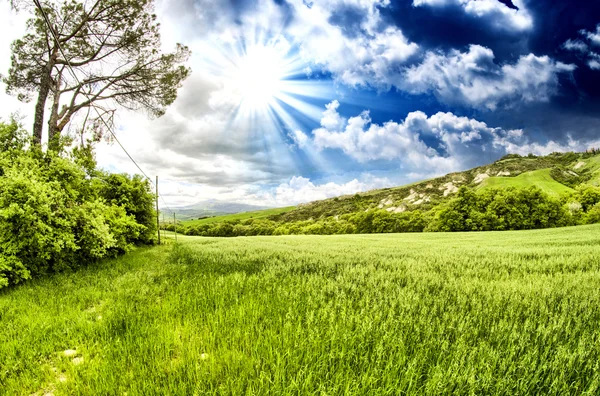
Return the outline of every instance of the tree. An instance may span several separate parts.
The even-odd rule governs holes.
[[[54,143],[75,115],[87,110],[81,133],[85,130],[91,108],[95,108],[100,116],[113,114],[117,107],[146,111],[153,116],[161,116],[169,105],[176,99],[177,90],[190,71],[184,64],[190,53],[187,47],[178,44],[174,53],[161,53],[159,26],[153,13],[153,0],[93,0],[82,2],[74,0],[34,0],[33,17],[27,22],[27,32],[24,37],[13,42],[11,64],[8,75],[3,77],[7,93],[17,95],[19,100],[28,101],[37,93],[33,130],[34,143],[41,143],[45,111],[49,106],[48,133],[50,145]]]

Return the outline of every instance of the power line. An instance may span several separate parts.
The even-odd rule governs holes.
[[[53,38],[60,52],[65,59],[66,65],[74,78],[79,85],[83,85],[77,76],[68,57],[66,55],[58,39],[57,34],[54,30],[48,17],[39,0],[33,0],[36,6],[40,11],[45,22],[48,27]],[[102,115],[95,106],[91,106],[96,112],[98,116],[114,139],[132,162],[133,162],[145,178],[153,185],[156,184],[147,175],[128,152],[118,139],[109,124],[104,119]],[[169,211],[173,212],[168,205],[162,195],[158,194],[158,195]],[[85,91],[81,91],[84,96],[89,100],[90,98]],[[155,186],[158,190],[158,186]]]

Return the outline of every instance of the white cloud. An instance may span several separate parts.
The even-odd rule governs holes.
[[[389,179],[376,177],[368,173],[363,173],[357,178],[344,182],[323,182],[319,183],[303,176],[293,176],[283,183],[270,187],[265,187],[249,184],[240,185],[230,188],[210,186],[200,186],[192,184],[173,182],[168,180],[160,181],[160,192],[171,208],[210,199],[216,199],[226,202],[234,202],[257,205],[278,207],[295,205],[339,196],[352,194],[395,185]],[[162,208],[164,203],[160,202]]]
[[[547,56],[536,56],[532,54],[521,56],[515,64],[497,65],[494,61],[494,54],[491,49],[478,45],[471,45],[466,53],[454,50],[446,54],[439,52],[428,52],[421,64],[408,69],[404,79],[398,80],[398,85],[412,93],[421,93],[432,92],[442,101],[449,104],[462,104],[478,108],[496,109],[500,104],[520,102],[546,102],[558,89],[558,74],[573,71],[575,66],[555,61]]]
[[[584,42],[580,40],[577,39],[573,40],[569,39],[563,44],[562,48],[563,48],[570,51],[575,51],[583,53],[587,53],[589,48],[587,44]]]
[[[305,133],[300,130],[295,130],[289,134],[290,137],[294,142],[297,147],[302,148],[306,146],[309,141],[309,138]]]
[[[580,54],[586,59],[586,63],[589,68],[593,70],[600,70],[600,54],[597,53],[591,50],[589,45],[580,39],[568,39],[561,47],[567,50],[577,52]],[[600,46],[600,24],[598,24],[595,32],[583,30],[579,32],[585,39],[587,39],[591,46]]]
[[[533,19],[530,13],[527,9],[523,0],[513,0],[513,4],[519,8],[519,10],[511,9],[497,0],[413,0],[413,6],[417,7],[422,6],[441,7],[450,5],[454,5],[462,7],[466,13],[475,17],[486,17],[489,22],[497,29],[523,31],[529,30],[533,28]]]
[[[281,205],[292,205],[345,195],[353,194],[379,188],[389,187],[393,184],[387,179],[374,177],[368,174],[361,176],[361,180],[355,179],[348,182],[339,184],[334,182],[330,182],[321,184],[314,184],[310,179],[300,176],[293,176],[289,182],[281,184],[272,191],[266,194],[263,200],[274,202]]]
[[[600,46],[600,25],[599,23],[596,27],[596,31],[594,32],[583,30],[581,32],[584,36],[588,38],[593,45]]]
[[[509,153],[527,154],[532,153],[541,155],[556,151],[585,150],[587,145],[569,138],[566,144],[549,141],[542,143],[531,142],[520,129],[512,130],[490,127],[485,123],[471,118],[458,116],[450,112],[439,112],[428,117],[425,113],[418,111],[409,113],[401,123],[391,121],[381,124],[373,123],[366,110],[358,116],[349,118],[346,124],[342,129],[334,131],[321,128],[314,130],[312,143],[317,150],[329,149],[340,150],[350,157],[360,162],[365,162],[381,160],[388,161],[398,161],[405,172],[421,173],[426,168],[430,174],[437,175],[469,168],[478,165],[482,158],[494,159]],[[331,116],[330,105],[326,116]]]
[[[406,62],[419,51],[419,46],[415,43],[410,42],[396,26],[384,24],[378,8],[388,6],[390,1],[362,0],[341,0],[316,3],[309,8],[300,0],[291,1],[295,9],[294,19],[287,31],[299,43],[302,57],[306,60],[333,73],[340,82],[352,86],[370,85],[376,87],[390,87],[390,76],[394,74],[393,70]],[[330,19],[343,9],[353,8],[357,20],[355,26],[336,26]]]
[[[592,52],[589,53],[589,58],[587,63],[589,67],[593,70],[600,70],[600,54]]]

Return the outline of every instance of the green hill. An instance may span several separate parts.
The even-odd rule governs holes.
[[[482,181],[478,188],[482,190],[492,188],[504,188],[508,187],[525,188],[532,186],[535,186],[550,195],[557,196],[568,194],[574,191],[573,189],[555,180],[551,175],[551,169],[542,169],[540,170],[526,172],[514,177],[491,177]]]
[[[290,207],[276,208],[232,214],[225,215],[200,219],[192,220],[185,221],[184,224],[189,225],[209,224],[211,223],[227,221],[235,221],[251,219],[261,219],[268,218],[272,216],[283,214],[296,208],[297,207],[291,206]]]
[[[330,223],[348,220],[348,216],[354,216],[354,225],[362,220],[356,218],[366,214],[385,211],[396,217],[384,221],[427,222],[420,218],[421,214],[429,219],[433,217],[438,209],[456,197],[461,187],[483,194],[493,189],[505,191],[510,187],[520,189],[536,187],[550,196],[566,205],[571,197],[577,194],[577,189],[586,185],[593,186],[600,186],[600,153],[570,153],[555,153],[545,156],[532,156],[508,155],[490,164],[403,186],[380,189],[322,200],[285,208],[264,210],[183,222],[183,231],[196,235],[226,236],[231,235],[268,235],[279,232],[288,233],[353,233],[358,231],[351,227],[346,230],[326,229],[328,224],[312,224],[319,222]],[[385,231],[391,228],[376,228],[383,231],[362,231],[366,232],[398,232],[424,230],[422,224],[415,228],[407,227],[393,228],[397,231]],[[246,226],[252,223],[256,225],[258,221],[262,221],[260,230],[250,230]],[[223,226],[215,233],[207,230],[218,225]],[[287,230],[278,230],[279,225],[286,225]],[[420,217],[415,220],[410,215]]]

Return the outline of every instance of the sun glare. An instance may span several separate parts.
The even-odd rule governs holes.
[[[281,93],[282,85],[282,80],[284,76],[284,62],[283,57],[274,47],[254,46],[248,50],[239,63],[235,80],[241,101],[246,105],[255,106],[263,106],[267,104]]]

